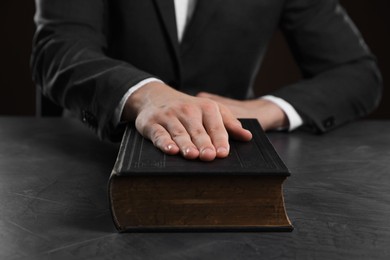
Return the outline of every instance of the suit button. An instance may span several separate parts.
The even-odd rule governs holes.
[[[83,110],[82,113],[82,122],[94,128],[97,128],[98,125],[97,118],[91,113],[89,111]]]
[[[330,128],[334,126],[335,122],[335,118],[334,117],[330,117],[326,119],[322,122],[324,128]]]

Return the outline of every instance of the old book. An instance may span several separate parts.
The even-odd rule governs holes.
[[[256,119],[241,119],[242,125],[253,133],[253,139],[248,142],[229,140],[231,148],[229,157],[208,162],[197,160],[187,160],[178,155],[166,155],[153,146],[151,142],[140,135],[133,126],[129,125],[126,130],[121,143],[117,159],[112,171],[109,182],[109,197],[111,213],[116,227],[119,231],[189,231],[215,230],[228,231],[236,230],[245,231],[291,231],[293,227],[286,213],[283,194],[283,183],[290,174],[288,169],[280,158]]]

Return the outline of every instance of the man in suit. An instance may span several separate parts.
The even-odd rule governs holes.
[[[134,121],[138,130],[164,152],[171,154],[181,153],[186,158],[208,160],[226,157],[229,151],[228,136],[243,140],[249,140],[252,134],[242,128],[237,118],[244,117],[257,118],[265,130],[276,129],[291,130],[303,126],[316,132],[325,132],[352,120],[367,114],[377,106],[381,93],[381,78],[374,58],[361,36],[337,0],[122,0],[36,0],[37,11],[35,19],[37,25],[32,62],[34,80],[42,89],[44,94],[74,114],[96,131],[101,138],[118,139],[123,132],[123,122]],[[252,85],[271,36],[278,28],[282,30],[302,72],[304,80],[277,90],[264,97],[253,97]]]

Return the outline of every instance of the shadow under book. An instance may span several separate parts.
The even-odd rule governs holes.
[[[128,125],[121,143],[117,159],[109,180],[109,197],[111,213],[116,227],[120,232],[133,231],[236,231],[292,231],[293,227],[286,213],[283,195],[283,182],[291,174],[277,153],[260,126],[256,119],[241,119],[243,127],[251,131],[253,135],[252,141],[244,142],[230,140],[230,153],[227,158],[206,162],[198,160],[187,160],[178,155],[166,155],[153,146],[151,142],[143,138],[132,125]]]

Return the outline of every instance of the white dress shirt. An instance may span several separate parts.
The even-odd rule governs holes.
[[[186,26],[191,18],[195,8],[196,0],[174,0],[176,20],[178,40],[181,42]],[[303,120],[294,108],[289,103],[282,99],[271,95],[260,97],[274,103],[280,107],[284,112],[288,118],[289,124],[288,130],[291,131],[297,128],[303,124]],[[150,78],[143,80],[133,86],[126,92],[121,101],[115,110],[113,121],[114,125],[117,125],[120,121],[121,115],[125,104],[130,95],[140,88],[148,83],[155,81],[162,82],[155,78]]]

